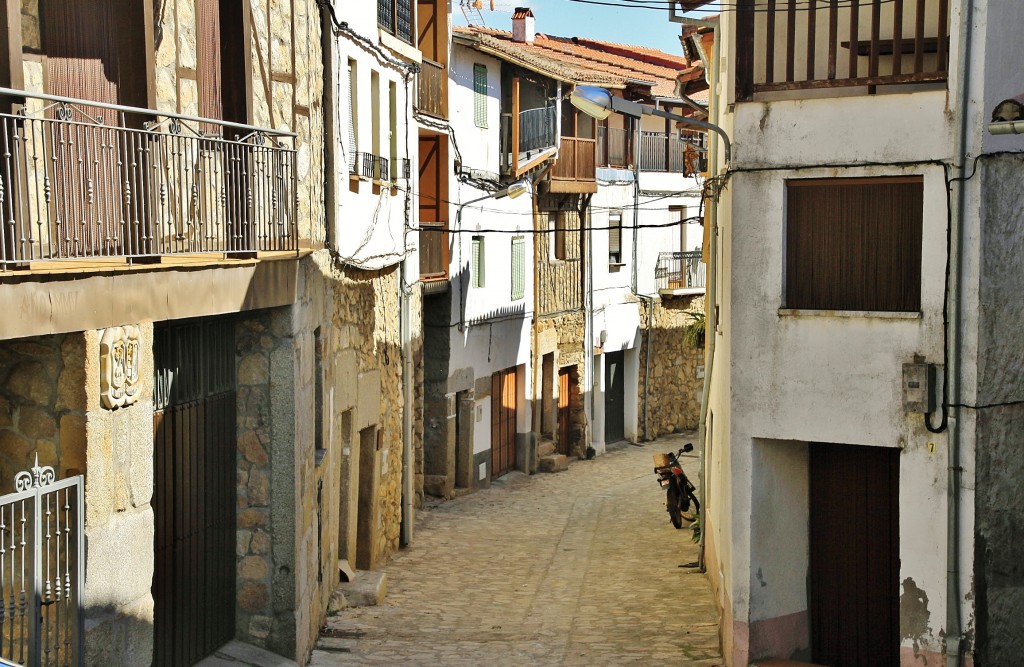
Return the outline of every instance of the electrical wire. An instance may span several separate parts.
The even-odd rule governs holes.
[[[814,11],[824,11],[835,7],[836,9],[869,8],[876,5],[891,4],[896,0],[884,0],[857,2],[853,0],[840,0],[833,5],[822,0],[780,0],[780,5],[785,2],[784,6],[773,8],[744,5],[734,2],[711,2],[701,7],[685,10],[688,13],[716,14],[745,12],[754,13],[780,13]],[[565,0],[566,2],[631,9],[647,9],[664,11],[674,8],[680,0]]]

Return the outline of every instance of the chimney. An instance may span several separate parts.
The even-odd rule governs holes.
[[[516,7],[512,16],[513,34],[513,41],[521,43],[533,44],[535,37],[535,18],[530,8],[526,7]]]

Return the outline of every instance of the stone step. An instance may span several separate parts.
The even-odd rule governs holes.
[[[552,454],[538,458],[538,468],[539,472],[544,472],[551,473],[564,471],[568,470],[568,459],[565,455],[559,454]]]
[[[338,603],[348,607],[361,607],[378,605],[385,599],[387,590],[386,575],[385,571],[373,571],[357,570],[352,581],[340,583],[332,598],[340,595],[342,599],[338,599]]]
[[[248,665],[254,667],[298,667],[296,662],[260,648],[234,640],[220,648],[211,655],[198,662],[196,667],[237,667],[241,665]]]
[[[550,440],[543,440],[538,445],[537,452],[538,458],[540,458],[554,454],[556,450],[556,445],[554,441]]]

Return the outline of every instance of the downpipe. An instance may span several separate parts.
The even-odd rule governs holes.
[[[963,273],[964,220],[966,215],[966,199],[964,195],[966,172],[971,78],[972,22],[974,14],[974,0],[965,0],[960,23],[960,36],[962,47],[959,71],[963,73],[958,107],[959,123],[956,151],[958,178],[953,195],[957,199],[951,224],[956,225],[955,234],[949,235],[956,247],[949,250],[956,269],[950,272],[950,279],[956,281],[950,292],[952,301],[953,325],[951,388],[950,404],[952,423],[949,439],[947,505],[947,550],[946,623],[945,634],[947,667],[960,667],[962,663],[962,627],[960,591],[960,494],[962,467],[960,459],[960,447],[962,432],[960,416],[962,371]]]

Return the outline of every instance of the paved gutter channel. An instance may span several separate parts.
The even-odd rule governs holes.
[[[652,454],[679,448],[689,435],[665,437],[642,446],[623,445],[594,460],[574,462],[567,472],[529,476],[511,472],[489,488],[448,502],[435,501],[419,514],[414,544],[386,566],[389,594],[381,606],[346,609],[329,618],[310,664],[317,666],[342,665],[686,665],[715,666],[723,664],[718,645],[717,612],[707,580],[694,569],[680,567],[697,559],[690,529],[673,530],[664,508],[664,496],[653,475]],[[696,459],[691,459],[683,466],[696,481]]]

